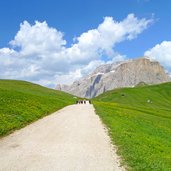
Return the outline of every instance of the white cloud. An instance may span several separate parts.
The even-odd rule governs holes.
[[[153,21],[152,19],[148,20],[144,19],[144,18],[139,20],[133,15],[135,14],[129,14],[123,21],[119,22],[115,21],[112,17],[105,17],[103,23],[99,25],[97,29],[90,30],[82,34],[77,38],[74,39],[78,41],[72,47],[68,49],[68,54],[71,58],[72,63],[73,62],[88,62],[91,60],[99,59],[102,55],[106,55],[112,59],[115,55],[115,53],[113,49],[116,44],[126,40],[130,40],[136,38],[138,34],[140,34],[143,30],[147,28],[149,24]]]
[[[30,81],[53,87],[58,83],[70,83],[75,80],[92,71],[96,67],[101,64],[108,63],[126,58],[113,50],[116,44],[126,40],[131,40],[135,38],[154,21],[151,19],[139,19],[134,16],[134,14],[129,14],[124,20],[119,22],[115,21],[112,17],[105,17],[103,22],[95,29],[89,30],[86,32],[75,38],[75,40],[71,46],[67,48],[66,45],[66,41],[63,37],[63,33],[59,31],[54,28],[49,27],[46,22],[40,22],[36,21],[34,25],[32,25],[25,21],[20,25],[20,29],[16,35],[14,40],[10,41],[11,48],[4,48],[0,49],[0,78],[24,79]]]
[[[155,45],[155,46],[144,53],[145,56],[149,56],[152,59],[159,61],[165,68],[171,72],[171,41],[163,41],[162,43]]]
[[[63,40],[63,33],[53,28],[50,28],[47,24],[46,22],[41,22],[43,23],[37,21],[36,20],[35,25],[31,26],[27,21],[25,21],[21,24],[20,25],[20,29],[14,39],[9,43],[15,47],[20,47],[21,49],[22,55],[27,55],[38,54],[36,53],[41,54],[43,55],[50,52],[57,52],[62,50],[62,46],[66,44],[66,42],[67,41]]]

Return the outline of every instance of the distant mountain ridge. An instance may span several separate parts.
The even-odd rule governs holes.
[[[165,71],[158,61],[152,61],[147,57],[143,57],[141,58],[140,58],[124,61],[111,64],[102,65],[96,68],[92,73],[81,79],[77,81],[76,81],[71,85],[57,85],[55,89],[60,90],[81,97],[91,98],[110,90],[117,88],[124,87],[132,87],[140,83],[141,82],[143,82],[147,84],[156,84],[170,81],[169,77],[165,72]]]

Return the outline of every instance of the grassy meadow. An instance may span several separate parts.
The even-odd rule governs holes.
[[[3,136],[10,133],[15,130],[25,126],[26,125],[34,121],[60,109],[68,105],[73,104],[75,100],[72,96],[68,94],[63,92],[50,89],[31,83],[23,81],[5,80],[0,80],[0,136]]]
[[[126,165],[128,170],[143,171],[171,171],[171,83],[165,83],[158,85],[146,86],[131,88],[125,88],[109,91],[93,99],[93,103],[95,107],[97,113],[108,128],[112,141],[117,145],[118,149],[118,153],[122,158],[123,165]]]

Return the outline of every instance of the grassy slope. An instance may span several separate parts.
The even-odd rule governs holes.
[[[43,87],[38,85],[23,81],[5,80],[0,80],[0,136],[5,135],[30,123],[38,119],[70,104],[74,103],[74,101],[73,96],[63,92],[57,91]]]
[[[93,99],[94,104],[97,112],[109,129],[109,132],[114,142],[118,147],[118,153],[122,156],[124,161],[128,166],[130,170],[145,171],[166,171],[171,170],[171,83],[165,83],[165,84],[150,86],[130,88],[119,89],[107,92]]]

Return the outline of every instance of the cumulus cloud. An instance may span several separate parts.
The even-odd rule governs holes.
[[[143,30],[147,28],[150,23],[152,23],[152,20],[140,19],[140,20],[135,17],[134,14],[129,14],[123,21],[119,22],[115,21],[112,17],[105,17],[103,23],[100,24],[97,29],[90,30],[80,35],[80,36],[74,39],[77,41],[72,47],[67,50],[68,54],[71,58],[72,63],[73,62],[88,62],[91,60],[98,59],[103,55],[105,55],[112,59],[113,58],[115,57],[115,53],[114,48],[116,44],[121,42],[125,40],[130,40],[136,38],[138,34],[140,34]]]
[[[170,72],[171,72],[171,41],[163,41],[162,43],[155,45],[155,46],[144,53],[145,56],[149,56],[150,58],[158,61]]]
[[[75,38],[72,45],[70,47],[66,47],[66,41],[62,32],[48,26],[47,22],[39,22],[37,21],[32,25],[26,21],[20,24],[20,29],[14,38],[10,43],[11,48],[7,47],[0,49],[0,78],[22,79],[38,83],[46,86],[53,87],[58,83],[70,83],[75,80],[90,72],[98,66],[105,63],[108,63],[124,59],[126,57],[115,52],[115,45],[123,41],[134,39],[154,21],[151,19],[144,19],[146,18],[139,19],[132,14],[129,14],[124,20],[119,22],[114,20],[112,17],[105,17],[102,23],[96,28],[88,31]]]
[[[53,28],[50,28],[47,24],[46,22],[41,22],[43,23],[37,21],[36,20],[35,25],[31,26],[27,21],[25,21],[21,24],[20,25],[20,29],[13,40],[9,43],[15,47],[20,47],[23,56],[35,54],[43,54],[48,53],[61,51],[64,44],[65,45],[67,43],[65,42],[67,41],[63,40],[63,33]]]

